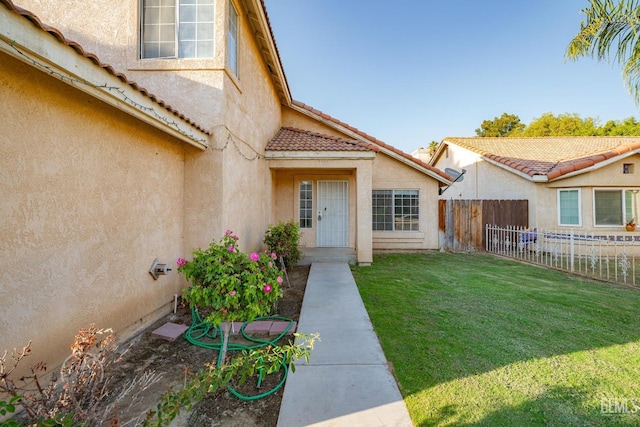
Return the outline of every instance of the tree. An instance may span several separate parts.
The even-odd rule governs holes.
[[[583,119],[577,114],[561,114],[556,117],[550,112],[544,114],[540,117],[533,120],[522,132],[522,136],[530,137],[545,136],[579,136],[598,135],[598,129],[596,125],[596,121],[590,117]]]
[[[640,136],[640,124],[634,117],[630,117],[622,121],[617,121],[611,120],[607,121],[604,125],[598,128],[598,135],[607,136]]]
[[[429,145],[428,148],[430,157],[433,157],[438,148],[439,144],[437,141],[433,140],[432,140]]]
[[[475,130],[477,136],[484,137],[494,137],[517,136],[526,126],[520,122],[520,118],[516,115],[504,113],[500,117],[496,117],[492,120],[486,120],[482,122],[481,127]]]
[[[590,0],[590,6],[582,11],[586,16],[586,21],[581,22],[581,30],[568,45],[565,56],[572,61],[585,56],[595,57],[599,61],[608,61],[612,57],[623,69],[623,78],[626,86],[633,97],[636,105],[640,104],[640,3],[636,0],[622,0],[615,4],[613,0]]]

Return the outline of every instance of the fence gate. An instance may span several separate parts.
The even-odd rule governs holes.
[[[509,226],[528,227],[528,200],[439,200],[439,244],[442,249],[457,252],[471,252],[485,250],[485,235],[484,228],[486,224],[501,226]]]

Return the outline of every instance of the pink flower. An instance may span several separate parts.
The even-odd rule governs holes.
[[[253,261],[258,261],[260,257],[258,253],[254,252],[253,251],[250,255],[250,259]]]
[[[228,236],[232,234],[233,232],[231,230],[227,230],[225,233],[225,236]]]
[[[230,296],[234,296],[236,295],[236,291],[230,291],[229,294]]]
[[[271,269],[273,266],[272,262],[270,261],[269,260],[268,265]]]
[[[271,257],[273,260],[277,260],[277,255],[275,253],[271,253]]]
[[[236,240],[236,241],[240,238],[236,235],[232,235],[232,237],[231,235],[232,239]]]
[[[266,284],[263,289],[263,290],[265,293],[269,293],[272,289],[271,285],[267,284]]]
[[[277,278],[277,282],[280,284],[284,283],[283,282],[283,281],[282,277],[278,276]]]
[[[187,261],[183,258],[178,258],[177,261],[177,265],[178,267],[182,267],[182,266],[187,264]]]
[[[232,252],[234,251],[234,247],[233,245],[229,245],[227,248],[228,252]]]

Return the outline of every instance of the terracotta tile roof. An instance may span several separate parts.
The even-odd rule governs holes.
[[[280,129],[266,147],[266,151],[376,151],[380,150],[372,144],[367,144],[355,139],[351,140],[309,131],[285,127]]]
[[[292,104],[297,107],[307,111],[338,126],[355,133],[359,136],[378,147],[391,152],[419,166],[432,172],[448,181],[453,181],[453,177],[443,171],[404,152],[378,139],[363,132],[358,129],[336,119],[299,101],[294,100]]]
[[[530,176],[545,176],[549,181],[567,174],[588,168],[606,160],[640,149],[640,137],[613,137],[579,136],[577,137],[544,137],[524,138],[448,137],[444,139],[443,143],[452,144],[462,147]]]
[[[150,99],[161,107],[188,123],[207,135],[211,135],[211,132],[205,129],[183,114],[173,108],[147,90],[128,78],[125,74],[116,71],[111,65],[103,63],[100,60],[95,54],[85,51],[83,47],[78,43],[68,39],[63,35],[61,31],[51,26],[45,24],[33,13],[13,4],[12,0],[0,0],[0,4],[2,4],[9,10],[23,17],[31,22],[37,27],[55,37],[59,42],[72,48],[79,54],[89,59],[97,66],[103,69],[123,82]]]

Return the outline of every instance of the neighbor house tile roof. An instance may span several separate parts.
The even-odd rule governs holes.
[[[335,118],[303,103],[295,100],[292,103],[294,107],[297,107],[336,125],[356,134],[362,138],[378,147],[389,151],[423,168],[428,170],[437,175],[449,181],[453,181],[453,177],[441,170],[386,143],[366,133]]]
[[[81,45],[73,41],[66,38],[60,30],[51,26],[44,24],[35,14],[16,5],[10,0],[0,0],[0,4],[2,4],[9,10],[27,19],[40,29],[56,38],[59,42],[72,48],[79,54],[89,59],[97,66],[103,69],[123,82],[150,99],[161,107],[193,126],[200,131],[211,136],[210,132],[154,95],[147,90],[128,78],[125,74],[118,72],[110,65],[102,62],[95,54],[85,51]]]
[[[372,144],[367,144],[354,139],[346,139],[314,132],[291,128],[283,127],[278,132],[267,145],[265,149],[268,151],[376,151],[380,150]]]
[[[640,137],[625,136],[621,137],[568,136],[564,137],[498,138],[480,137],[465,138],[461,137],[448,137],[444,139],[443,143],[456,145],[467,149],[489,159],[532,177],[537,176],[545,176],[549,181],[570,173],[581,171],[618,156],[622,156],[635,150],[640,150]]]

